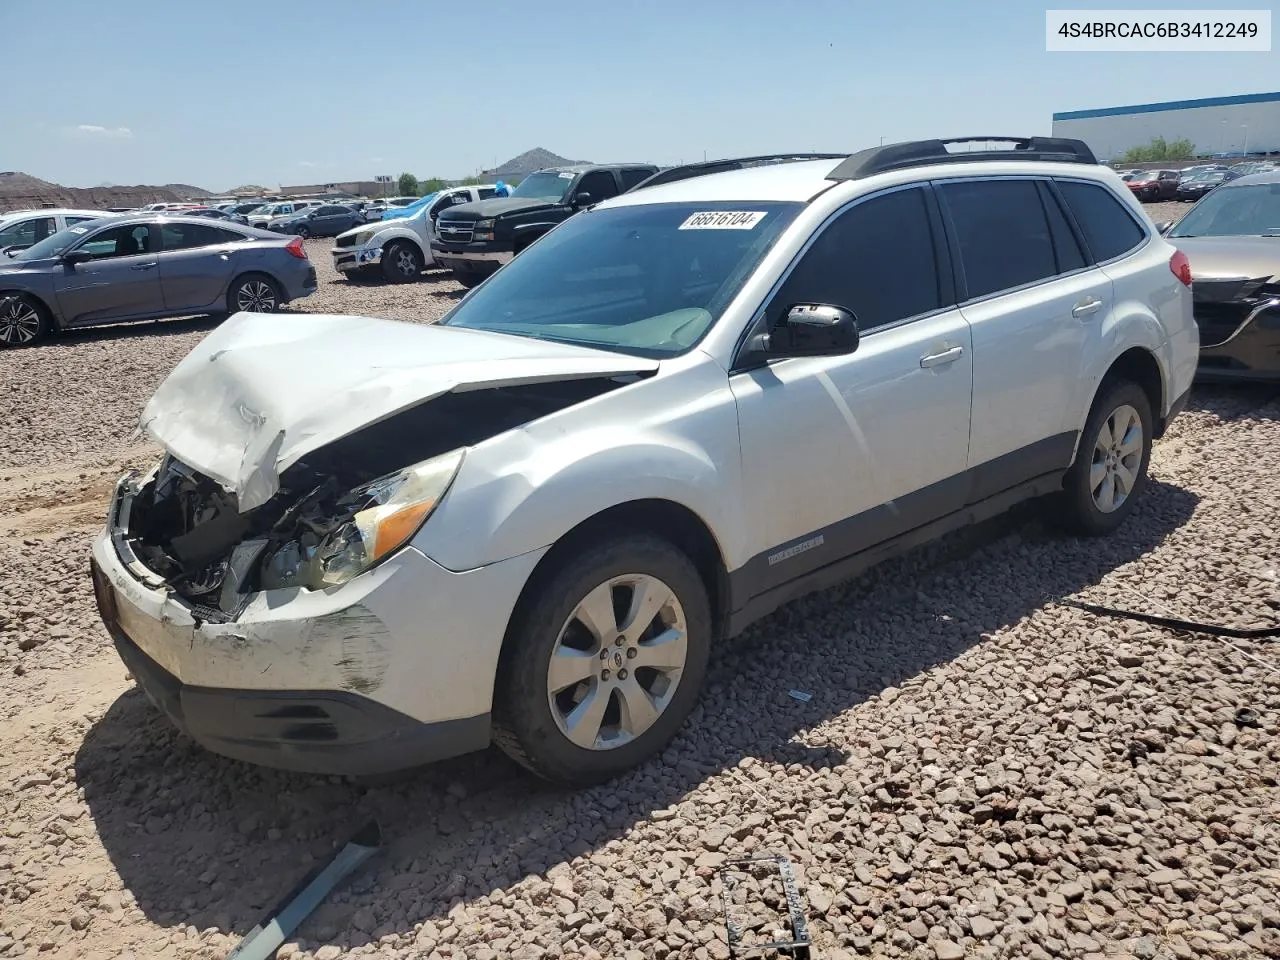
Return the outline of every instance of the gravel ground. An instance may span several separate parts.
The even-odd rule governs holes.
[[[1152,456],[1153,482],[1127,525],[1110,540],[1085,542],[1050,536],[1030,513],[1000,519],[777,612],[716,657],[703,705],[663,759],[607,786],[569,794],[536,783],[493,751],[384,783],[274,773],[214,757],[178,738],[127,679],[96,619],[84,556],[116,472],[155,453],[130,435],[140,407],[167,370],[209,330],[208,321],[181,321],[77,336],[41,348],[0,354],[0,490],[8,503],[0,525],[0,957],[222,957],[302,875],[372,813],[382,821],[387,849],[306,923],[280,956],[468,958],[727,958],[715,868],[728,856],[785,853],[795,862],[820,957],[1280,957],[1280,648],[1102,620],[1062,603],[1073,598],[1246,626],[1274,621],[1280,610],[1280,397],[1274,389],[1202,388]],[[344,284],[328,274],[327,241],[310,242],[323,290],[298,307],[431,321],[459,291],[441,277],[404,287]],[[765,916],[767,904],[746,902],[734,912]],[[1239,709],[1254,711],[1257,726],[1235,723]]]

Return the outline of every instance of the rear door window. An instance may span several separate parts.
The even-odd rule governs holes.
[[[629,189],[651,176],[653,171],[646,168],[624,168],[620,172],[624,191]]]
[[[1135,249],[1145,240],[1146,234],[1117,198],[1101,185],[1079,181],[1059,180],[1057,184],[1082,233],[1095,261],[1104,262],[1117,258]]]
[[[160,227],[164,251],[182,250],[217,245],[227,242],[226,237],[229,232],[210,225],[183,223],[167,223]]]
[[[978,298],[1057,276],[1058,269],[1048,221],[1038,194],[1036,182],[1030,179],[992,180],[973,179],[939,184],[939,194],[949,213],[955,232],[969,299]]]
[[[592,204],[618,195],[618,190],[614,175],[609,171],[599,170],[587,173],[581,179],[575,189],[575,194],[584,192],[590,194]]]

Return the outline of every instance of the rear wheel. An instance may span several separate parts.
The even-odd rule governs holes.
[[[1122,524],[1146,486],[1153,431],[1153,418],[1149,400],[1142,388],[1130,381],[1114,381],[1104,385],[1091,411],[1081,438],[1075,461],[1064,479],[1064,490],[1055,505],[1054,515],[1061,525],[1077,535],[1094,536],[1110,533]]]
[[[8,348],[24,346],[37,342],[47,334],[50,327],[46,313],[42,305],[23,294],[0,295],[0,348]]]
[[[298,226],[296,229],[296,235],[304,240],[310,238],[310,231],[308,227],[304,226]]]
[[[537,585],[531,602],[518,611],[500,662],[494,701],[494,741],[512,758],[543,778],[569,784],[587,784],[612,778],[655,756],[675,736],[695,704],[705,675],[712,637],[711,607],[701,577],[686,555],[667,542],[649,535],[622,536],[582,551]]]
[[[250,274],[239,278],[233,282],[228,294],[228,313],[244,312],[267,313],[276,312],[284,302],[278,286],[272,278],[262,274]]]
[[[420,250],[411,243],[404,241],[394,241],[384,249],[381,263],[383,275],[389,282],[400,283],[408,282],[419,278],[424,268],[424,259]]]

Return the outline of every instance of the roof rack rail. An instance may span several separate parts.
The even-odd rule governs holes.
[[[1099,163],[1087,144],[1077,139],[1043,137],[971,136],[957,138],[895,143],[866,149],[849,156],[828,175],[827,179],[832,181],[855,180],[894,170],[940,163],[996,161],[1003,160],[1077,163],[1093,165]],[[947,145],[975,142],[1014,143],[1014,149],[992,150],[947,151]]]
[[[629,193],[637,190],[700,176],[770,164],[822,159],[845,159],[848,155],[844,153],[785,153],[724,159],[681,165],[661,170],[633,186],[625,192]]]

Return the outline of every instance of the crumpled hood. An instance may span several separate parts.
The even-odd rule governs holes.
[[[235,493],[241,513],[267,502],[279,489],[279,475],[305,455],[358,430],[444,393],[549,381],[652,372],[659,362],[601,350],[494,333],[351,316],[238,313],[227,319],[184,358],[164,380],[143,411],[140,428],[178,459]]]
[[[1170,237],[1166,239],[1189,258],[1193,281],[1229,278],[1243,278],[1254,279],[1280,275],[1280,237],[1245,236],[1201,237]]]

